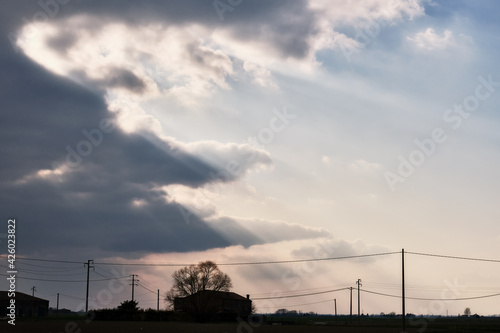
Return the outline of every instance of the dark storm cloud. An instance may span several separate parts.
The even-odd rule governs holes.
[[[104,117],[105,105],[103,99],[75,85],[69,81],[52,75],[22,55],[9,54],[10,49],[5,49],[2,44],[2,75],[0,79],[0,84],[2,97],[1,120],[0,124],[2,140],[1,153],[3,157],[0,162],[3,178],[14,180],[40,169],[49,169],[53,161],[60,158],[65,151],[65,147],[68,143],[81,141],[81,130],[85,128],[92,128],[96,126],[96,113],[100,112]]]
[[[300,59],[308,55],[311,47],[310,42],[310,37],[318,33],[316,26],[317,14],[309,9],[306,1],[301,0],[291,1],[267,1],[263,0],[245,1],[220,15],[212,1],[197,0],[177,1],[162,1],[158,0],[140,1],[101,1],[97,0],[71,1],[64,5],[57,4],[55,0],[47,0],[48,6],[39,6],[36,2],[4,4],[7,9],[13,13],[10,19],[12,23],[11,31],[16,32],[20,26],[28,24],[36,34],[40,14],[36,16],[39,12],[46,16],[48,20],[55,21],[82,14],[88,15],[88,24],[86,29],[98,31],[99,27],[112,21],[124,22],[128,25],[146,26],[157,23],[167,26],[172,25],[186,25],[194,23],[202,25],[210,29],[222,28],[227,29],[232,36],[242,42],[254,42],[265,43],[269,50],[285,58],[290,57]],[[63,35],[48,41],[56,46],[58,50],[62,50],[73,41],[69,35]]]
[[[275,1],[255,1],[250,2],[246,2],[226,16],[230,17],[228,24],[231,24],[231,33],[235,38],[244,41],[266,42],[270,49],[275,49],[278,54],[285,58],[291,57],[292,58],[301,59],[307,56],[311,48],[308,39],[318,33],[316,26],[316,14],[309,9],[306,1],[289,1],[285,2]]]
[[[20,219],[18,236],[24,253],[64,254],[96,251],[100,253],[159,251],[187,251],[226,246],[230,244],[195,216],[191,216],[189,225],[185,223],[178,205],[165,202],[162,193],[152,190],[155,185],[178,183],[196,187],[211,181],[208,173],[217,171],[194,156],[164,144],[153,143],[141,135],[127,135],[118,129],[110,133],[102,133],[102,143],[90,146],[93,152],[77,161],[72,154],[69,159],[75,165],[56,181],[38,178],[26,178],[42,169],[49,169],[68,160],[67,146],[77,152],[78,143],[89,140],[82,131],[89,133],[99,128],[101,121],[111,117],[102,96],[81,87],[68,80],[51,74],[21,54],[15,54],[6,38],[1,41],[2,75],[0,79],[1,102],[0,137],[1,211],[4,216],[15,216]],[[142,200],[147,204],[141,209],[131,206],[132,200]],[[94,136],[95,143],[101,138]]]
[[[118,255],[129,257],[151,252],[166,252],[170,251],[181,252],[229,246],[231,244],[194,215],[187,225],[177,204],[166,204],[160,193],[152,192],[144,186],[133,184],[124,180],[112,186],[83,186],[79,184],[64,184],[62,188],[43,181],[39,181],[24,185],[7,187],[7,192],[2,194],[2,202],[8,204],[9,211],[17,212],[18,224],[19,247],[25,255],[32,254],[50,256],[78,256],[82,253],[93,256]],[[146,202],[145,206],[137,208],[127,204],[136,198],[140,198]],[[103,175],[94,175],[96,179]]]
[[[52,75],[22,56],[7,57],[3,53],[4,75],[0,79],[2,95],[0,147],[1,199],[3,215],[17,216],[20,220],[19,236],[25,253],[52,253],[63,248],[65,253],[78,250],[115,252],[168,251],[185,251],[227,246],[228,242],[199,219],[191,217],[189,225],[185,223],[178,205],[165,203],[164,193],[152,190],[153,186],[178,183],[196,187],[211,181],[208,173],[217,171],[200,160],[178,149],[153,143],[141,135],[127,135],[118,129],[93,138],[99,145],[86,145],[93,150],[88,156],[80,156],[81,162],[68,153],[67,146],[77,152],[78,143],[91,140],[81,132],[94,133],[102,120],[110,117],[102,97],[75,85],[74,83]],[[52,169],[53,165],[66,162],[67,157],[74,164],[70,171],[53,180],[27,177],[42,169]],[[146,205],[140,209],[131,205],[133,200],[142,200]]]
[[[64,31],[58,35],[50,38],[46,41],[46,44],[52,49],[56,50],[61,53],[66,53],[67,50],[77,41],[77,37],[74,33],[66,31]]]
[[[106,78],[103,83],[107,87],[119,87],[127,89],[132,92],[139,93],[143,92],[146,87],[145,83],[138,77],[135,74],[128,70],[114,67],[116,68],[110,68]]]
[[[120,130],[106,127],[114,120],[105,103],[103,92],[97,88],[91,91],[69,80],[50,73],[13,49],[11,34],[42,9],[35,3],[3,2],[1,6],[0,34],[5,37],[0,42],[0,58],[2,66],[0,81],[1,106],[0,117],[0,186],[1,215],[19,217],[19,243],[24,255],[76,256],[83,253],[87,256],[134,255],[151,252],[202,250],[240,244],[247,246],[258,243],[300,238],[301,230],[291,230],[289,234],[272,227],[269,235],[263,235],[230,219],[222,222],[231,235],[224,235],[200,218],[191,215],[188,223],[183,219],[181,205],[166,201],[160,186],[175,184],[197,187],[215,181],[233,181],[235,177],[214,180],[210,175],[220,171],[196,156],[161,140],[151,133],[127,134]],[[54,20],[79,13],[87,13],[97,16],[96,20],[111,17],[117,20],[130,20],[139,23],[155,18],[181,24],[195,20],[217,24],[221,22],[206,17],[213,9],[210,2],[177,2],[173,5],[156,2],[137,3],[117,1],[98,2],[88,1],[76,1],[60,7],[57,14],[49,17]],[[108,85],[123,87],[133,91],[141,91],[145,85],[136,75],[124,69],[116,68],[110,74]],[[47,42],[61,53],[74,42],[74,35],[64,33]],[[69,171],[44,177],[36,174],[40,170],[50,170],[65,164],[70,166]]]

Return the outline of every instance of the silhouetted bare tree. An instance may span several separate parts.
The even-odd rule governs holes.
[[[173,285],[169,291],[165,294],[165,300],[170,308],[173,308],[175,299],[179,297],[185,297],[197,294],[197,296],[189,299],[190,306],[189,311],[193,313],[196,317],[200,318],[207,314],[210,310],[211,297],[214,293],[203,293],[203,291],[229,291],[232,286],[231,278],[226,274],[220,271],[216,263],[209,261],[201,262],[197,265],[191,265],[183,268],[173,273]]]

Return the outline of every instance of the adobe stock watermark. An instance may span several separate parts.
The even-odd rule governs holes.
[[[380,33],[382,29],[390,25],[392,20],[388,19],[395,13],[395,8],[385,8],[382,12],[384,16],[368,22],[361,28],[356,27],[354,28],[355,34],[353,40],[357,43],[353,46],[350,42],[348,46],[345,41],[340,41],[340,47],[343,54],[347,62],[350,63],[352,60],[353,55],[357,55],[366,47],[376,39]]]
[[[39,29],[37,25],[45,23],[50,19],[54,18],[60,11],[60,6],[65,5],[73,0],[40,0],[36,3],[40,8],[40,10],[34,13],[30,21],[30,19],[24,16],[20,19],[24,22],[26,28],[28,29],[23,30],[23,34],[19,34],[14,32],[10,32],[6,35],[15,53],[18,53],[20,50],[17,44],[17,40],[26,41],[35,37],[39,33]]]
[[[86,138],[81,140],[73,147],[68,144],[65,148],[67,152],[65,160],[65,164],[71,168],[74,168],[80,165],[85,157],[89,156],[94,151],[94,147],[98,147],[104,140],[105,134],[110,134],[117,128],[112,118],[104,118],[99,123],[98,127],[90,130],[84,129],[80,132]],[[54,170],[60,167],[61,163],[53,161],[52,166]]]
[[[437,150],[439,145],[447,141],[450,129],[454,131],[459,129],[462,125],[465,119],[468,119],[472,114],[478,110],[482,102],[488,99],[496,91],[496,87],[500,87],[500,82],[493,80],[492,74],[489,74],[486,79],[482,76],[477,77],[479,83],[475,88],[473,93],[465,97],[461,103],[455,104],[444,112],[442,116],[442,120],[446,126],[441,127],[437,127],[431,130],[429,136],[421,140],[417,139],[413,140],[417,147],[405,156],[401,155],[398,156],[399,165],[396,172],[384,171],[384,177],[392,193],[396,190],[396,185],[403,183],[411,176],[415,173],[416,169],[424,164],[426,160],[434,154]]]
[[[212,4],[221,22],[224,21],[224,13],[227,12],[232,12],[235,8],[243,3],[243,0],[213,0]]]
[[[445,280],[444,283],[446,287],[441,290],[440,299],[433,300],[425,307],[420,307],[419,310],[420,313],[428,313],[431,315],[441,315],[446,313],[447,309],[446,305],[453,301],[461,295],[462,291],[466,289],[466,286],[460,285],[458,284],[458,280],[456,277],[453,282],[448,281],[450,280]],[[431,316],[429,317],[411,317],[409,320],[410,325],[415,326],[419,326],[416,332],[423,333],[427,328],[429,323],[437,319]]]
[[[272,111],[273,115],[269,120],[268,126],[260,129],[255,136],[252,136],[247,139],[248,144],[257,149],[262,150],[274,141],[277,134],[282,132],[292,123],[290,122],[296,118],[296,115],[288,112],[286,105],[282,110],[274,109]],[[210,186],[210,190],[216,193],[220,193],[220,182],[229,182],[235,179],[243,173],[244,169],[241,162],[235,160],[231,160],[226,163],[223,169],[218,170],[217,172],[211,171],[209,175],[212,181],[211,185],[217,185],[215,186]],[[193,214],[198,216],[201,212],[195,208],[186,208],[181,205],[178,205],[180,211],[186,224],[190,224],[190,218]],[[247,155],[244,160],[245,165],[251,164],[257,157],[258,153],[256,149],[243,152]],[[198,204],[202,204],[202,198],[195,198],[194,207]]]

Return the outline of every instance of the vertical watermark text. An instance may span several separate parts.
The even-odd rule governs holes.
[[[7,280],[9,285],[8,294],[9,302],[7,308],[8,323],[15,326],[16,314],[16,301],[15,297],[16,289],[16,278],[17,274],[16,263],[16,218],[12,218],[7,220],[7,250],[8,254],[7,259],[8,263],[7,270]]]

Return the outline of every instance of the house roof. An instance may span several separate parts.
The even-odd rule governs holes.
[[[40,298],[36,297],[20,292],[16,291],[15,293],[15,297],[9,297],[8,294],[10,292],[6,291],[0,291],[0,300],[5,300],[13,298],[17,301],[19,300],[28,301],[41,301],[48,302],[50,301]]]
[[[249,299],[233,292],[218,291],[208,290],[203,290],[205,291],[200,291],[192,295],[191,295],[184,297],[176,297],[179,299],[183,299],[195,296],[195,295],[203,293],[208,294],[213,294],[214,296],[215,297],[225,299],[237,300],[242,301],[250,301]]]

